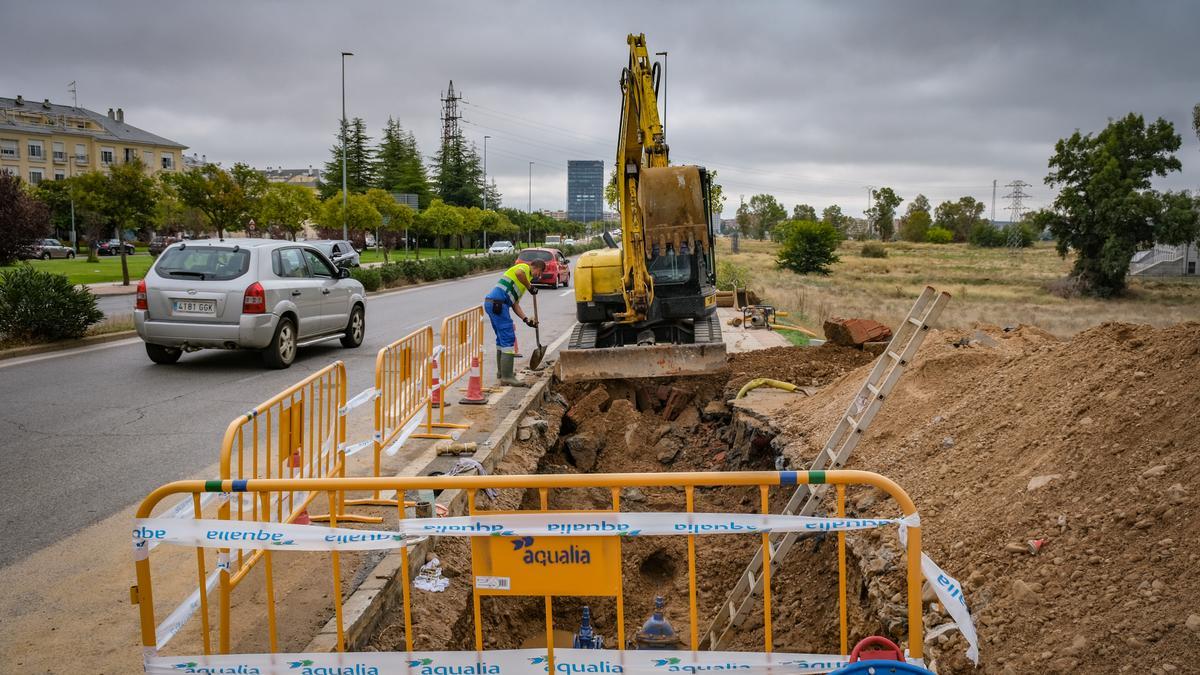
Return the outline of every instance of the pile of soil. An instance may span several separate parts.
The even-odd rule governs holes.
[[[881,472],[904,486],[921,510],[925,552],[964,584],[980,637],[983,672],[1143,672],[1166,673],[1195,669],[1192,653],[1200,635],[1200,512],[1194,478],[1200,468],[1200,322],[1166,328],[1106,323],[1063,342],[1031,327],[932,332],[856,450],[847,467]],[[863,367],[812,397],[799,400],[779,423],[790,439],[784,450],[797,466],[806,466],[825,440],[869,371]],[[970,672],[962,638],[953,630],[934,640],[930,651],[942,672]],[[857,551],[895,551],[894,533],[881,531],[854,536]],[[863,514],[894,515],[895,510],[874,495],[859,493],[849,498]],[[1040,552],[1032,555],[1026,541],[1042,539]],[[893,573],[888,581],[898,592],[901,578]]]
[[[848,372],[873,361],[874,356],[859,349],[827,343],[815,348],[777,347],[734,354],[729,357],[730,375],[724,391],[726,399],[731,399],[747,381],[761,377],[768,377],[803,386],[819,387],[827,384]]]

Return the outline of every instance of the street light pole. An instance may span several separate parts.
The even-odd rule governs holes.
[[[341,82],[342,92],[342,122],[341,126],[342,136],[341,143],[342,147],[343,191],[343,239],[348,240],[347,199],[347,141],[346,137],[347,121],[345,99],[345,57],[354,55],[349,52],[341,52],[342,78]]]
[[[485,134],[484,139],[483,173],[484,184],[483,193],[483,202],[484,210],[487,211],[487,196],[488,192],[487,173],[487,142],[491,137]],[[484,227],[482,245],[486,253],[487,245],[486,227]]]
[[[529,175],[528,198],[528,211],[531,216],[532,214],[532,169],[534,162],[529,160]],[[530,220],[529,236],[528,241],[531,247],[532,245],[532,217]]]
[[[660,51],[655,54],[663,56],[663,74],[662,78],[663,102],[663,115],[662,124],[664,136],[666,131],[667,121],[667,69],[668,51]]]

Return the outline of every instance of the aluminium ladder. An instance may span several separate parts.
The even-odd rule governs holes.
[[[889,394],[920,347],[931,325],[940,314],[951,295],[927,286],[919,297],[850,404],[824,447],[814,459],[808,470],[818,471],[842,468]],[[736,631],[754,608],[754,600],[762,594],[763,578],[762,574],[763,550],[757,546],[754,558],[743,573],[700,640],[700,649],[719,650],[726,647]],[[810,516],[817,510],[826,487],[822,485],[799,485],[783,509],[783,514]],[[781,562],[802,534],[797,532],[769,534],[771,574],[773,578]]]

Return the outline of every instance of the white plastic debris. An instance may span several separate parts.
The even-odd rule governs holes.
[[[436,557],[421,566],[418,575],[413,584],[416,588],[431,592],[442,592],[449,586],[450,580],[442,576],[440,562]]]

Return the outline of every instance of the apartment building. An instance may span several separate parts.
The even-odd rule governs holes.
[[[141,159],[150,173],[182,171],[182,154],[186,146],[126,123],[123,110],[119,108],[102,114],[87,109],[50,103],[49,98],[39,103],[28,101],[19,95],[15,98],[0,97],[0,172],[18,176],[33,185],[45,180],[58,180],[95,170],[105,170],[115,163]]]

